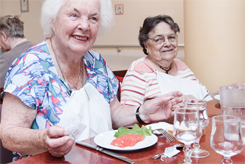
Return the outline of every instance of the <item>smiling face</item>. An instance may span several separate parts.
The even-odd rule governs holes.
[[[74,53],[85,54],[93,45],[96,39],[99,27],[100,9],[100,0],[68,0],[58,13],[56,19],[51,26],[54,34],[53,35],[56,47],[62,52],[70,53]]]
[[[164,22],[160,22],[162,23],[159,23],[153,28],[149,34],[149,38],[153,38],[152,39],[148,39],[147,43],[145,45],[146,51],[147,49],[148,57],[152,60],[157,64],[159,65],[168,67],[170,65],[165,65],[166,63],[171,64],[171,63],[177,55],[178,51],[178,41],[177,41],[174,43],[170,43],[168,39],[167,38],[172,35],[176,35],[175,34],[174,30],[171,29],[170,25]],[[161,38],[162,36],[165,40],[165,42],[161,44],[159,44],[156,42],[159,37]]]

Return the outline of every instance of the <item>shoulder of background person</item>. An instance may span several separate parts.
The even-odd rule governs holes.
[[[6,59],[3,55],[4,54],[0,55],[0,88],[3,88],[4,86],[5,76],[8,70],[10,65]]]
[[[23,52],[24,52],[30,48],[31,47],[35,45],[36,45],[36,44],[30,41],[25,41],[27,42],[24,42],[20,44],[13,48],[13,49],[17,49],[19,51],[23,50]]]
[[[18,57],[24,52],[34,45],[35,45],[35,44],[29,41],[27,41],[25,42],[20,44],[15,47],[9,51],[5,52],[6,53],[1,54],[0,59],[0,68],[1,72],[0,79],[0,87],[3,87],[5,79],[6,74],[13,61]]]
[[[10,65],[11,65],[13,61],[23,53],[29,49],[31,47],[35,45],[35,44],[29,41],[27,41],[25,42],[20,44],[15,47],[9,51],[6,52],[2,54],[2,55],[8,63]]]

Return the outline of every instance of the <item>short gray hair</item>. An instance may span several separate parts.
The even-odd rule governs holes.
[[[24,38],[24,32],[23,34],[24,27],[24,23],[20,20],[18,16],[7,15],[5,16],[0,17],[0,31],[4,32],[8,37],[13,38]]]
[[[42,6],[41,17],[41,25],[43,29],[43,34],[46,36],[50,36],[54,33],[53,32],[51,28],[52,22],[54,22],[56,18],[58,13],[61,8],[68,0],[45,0]],[[111,0],[100,0],[101,9],[100,14],[100,18],[98,35],[101,35],[105,33],[111,26],[113,22],[113,12],[112,7]]]

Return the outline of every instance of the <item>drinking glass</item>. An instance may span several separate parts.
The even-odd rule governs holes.
[[[198,108],[199,110],[199,117],[200,125],[202,129],[202,130],[209,125],[209,120],[207,112],[207,102],[205,100],[191,99],[186,99],[184,102],[185,106],[189,108]],[[196,158],[204,158],[209,156],[211,154],[206,150],[200,149],[200,143],[199,145],[200,139],[199,137],[195,142],[193,146],[192,153],[191,152],[191,157]]]
[[[227,115],[231,115],[236,116],[241,118],[241,126],[243,142],[243,145],[245,145],[245,86],[223,86],[219,88],[220,98],[220,102],[222,113],[222,114]]]
[[[232,164],[231,156],[237,155],[238,154],[242,151],[243,147],[243,145],[241,135],[240,122],[240,118],[235,116],[227,115],[217,115],[219,116],[214,116],[212,119],[212,130],[210,140],[210,144],[213,150],[222,155],[223,157],[222,163],[225,164]]]
[[[174,117],[173,134],[176,139],[181,142],[185,144],[185,146],[183,150],[185,155],[185,159],[184,160],[185,164],[188,164],[192,162],[191,157],[191,152],[190,145],[196,141],[197,139],[201,137],[201,129],[199,119],[199,112],[198,108],[193,108],[183,107],[181,108],[175,109],[174,113]]]
[[[245,145],[245,119],[242,119],[241,122],[241,133],[244,147]]]

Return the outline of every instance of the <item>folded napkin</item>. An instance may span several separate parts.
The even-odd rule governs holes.
[[[172,133],[173,129],[173,125],[165,122],[160,122],[156,123],[153,123],[146,126],[148,129],[151,125],[151,129],[153,130],[158,129],[163,129],[167,131],[167,132],[171,131]]]
[[[213,97],[217,100],[220,100],[220,95],[216,95]]]
[[[173,76],[162,72],[157,72],[157,77],[159,85],[162,95],[178,90],[182,92],[184,96],[185,95],[192,95],[196,98],[199,99],[203,99],[208,92],[207,91],[206,87],[200,84],[199,81],[193,80],[192,81],[191,75],[189,78],[185,78]],[[207,101],[213,100],[211,96],[208,96],[204,99]]]

